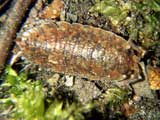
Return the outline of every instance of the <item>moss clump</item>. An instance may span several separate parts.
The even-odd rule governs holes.
[[[8,88],[4,93],[6,97],[4,97],[0,99],[1,109],[3,108],[3,113],[11,119],[14,120],[22,120],[20,119],[27,120],[83,120],[84,118],[83,113],[90,111],[93,106],[92,102],[85,105],[83,105],[74,103],[70,104],[68,102],[55,99],[47,99],[43,86],[43,84],[39,81],[28,80],[27,78],[27,74],[23,73],[17,74],[11,67],[7,67],[6,72],[6,81],[0,86],[4,88]]]
[[[97,0],[97,3],[92,7],[90,11],[92,12],[96,12],[100,13],[104,15],[111,21],[112,25],[112,26],[116,27],[118,32],[124,34],[126,34],[121,31],[122,28],[125,28],[125,30],[128,34],[129,38],[136,41],[139,40],[140,43],[145,44],[147,44],[144,42],[148,42],[148,39],[152,39],[149,41],[152,42],[160,39],[160,29],[159,31],[160,25],[160,1],[158,0],[126,0],[128,1],[120,0],[101,0],[103,1]]]
[[[131,96],[129,95],[131,95],[131,91],[128,89],[123,89],[116,87],[118,88],[111,88],[107,90],[104,94],[108,100],[108,105],[111,107],[122,105],[124,102],[128,101]]]

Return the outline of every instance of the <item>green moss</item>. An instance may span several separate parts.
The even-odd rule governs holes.
[[[93,106],[92,104],[88,104],[83,106],[81,105],[75,104],[77,103],[72,103],[71,105],[67,103],[65,104],[62,102],[55,100],[49,107],[46,112],[45,116],[45,120],[84,120],[85,118],[82,113],[85,112],[89,111]]]
[[[108,100],[108,104],[110,107],[114,107],[118,105],[118,106],[121,105],[123,105],[121,104],[125,102],[130,98],[131,92],[130,93],[129,89],[114,88],[111,88],[107,90],[104,94]]]
[[[43,120],[44,110],[44,98],[45,98],[43,89],[42,84],[38,81],[32,82],[29,80],[27,80],[27,74],[23,73],[17,74],[9,65],[6,69],[6,81],[1,85],[4,87],[9,87],[8,91],[6,91],[9,97],[4,99],[5,98],[0,99],[0,102],[4,104],[1,105],[9,107],[12,106],[14,106],[14,107],[10,112],[13,114],[10,114],[10,118],[18,120],[19,119],[31,120],[32,119]]]
[[[146,39],[159,40],[160,38],[160,30],[159,32],[160,24],[160,1],[158,0],[128,0],[125,2],[122,0],[104,0],[100,1],[96,1],[98,2],[92,7],[90,11],[92,12],[96,12],[100,13],[104,15],[111,21],[112,25],[117,27],[117,30],[120,30],[120,28],[124,27],[128,33],[129,34],[129,38],[134,40],[138,40],[142,43],[145,43]]]
[[[130,4],[126,3],[128,4],[125,4],[121,2],[120,2],[117,0],[104,0],[100,2],[96,2],[98,3],[93,7],[92,6],[91,11],[99,12],[99,13],[103,14],[111,20],[114,25],[116,25],[117,24],[125,18],[127,17],[128,7],[130,7]]]
[[[82,113],[89,111],[93,106],[93,104],[91,103],[85,105],[75,104],[74,101],[71,105],[65,101],[59,101],[56,99],[47,99],[46,96],[43,86],[43,84],[39,81],[32,81],[27,79],[27,74],[25,73],[21,73],[17,74],[15,70],[13,70],[9,65],[6,69],[6,80],[2,85],[1,87],[8,87],[9,89],[3,93],[9,97],[2,98],[1,97],[0,102],[4,111],[7,111],[6,115],[8,116],[9,115],[11,120],[22,120],[20,119],[27,120],[83,120],[84,118],[83,114]],[[11,108],[12,106],[12,110],[7,110],[5,109]]]

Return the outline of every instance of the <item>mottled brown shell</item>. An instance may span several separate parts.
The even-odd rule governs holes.
[[[43,20],[34,23],[29,27],[19,36],[20,40],[17,43],[23,53],[24,56],[35,63],[54,70],[56,72],[63,73],[71,75],[78,75],[82,77],[91,79],[92,80],[117,80],[128,79],[125,77],[137,77],[139,72],[138,63],[139,62],[136,56],[135,56],[131,47],[124,39],[111,32],[103,30],[99,28],[94,27],[75,23],[71,24],[63,21],[57,22],[50,20]]]

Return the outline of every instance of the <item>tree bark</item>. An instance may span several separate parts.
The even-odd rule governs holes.
[[[6,21],[0,31],[0,73],[1,73],[5,66],[8,55],[14,40],[16,38],[16,34],[20,27],[22,23],[23,19],[25,16],[27,12],[29,7],[35,0],[16,0],[12,2],[15,2],[13,6],[10,10],[8,14],[8,17]]]

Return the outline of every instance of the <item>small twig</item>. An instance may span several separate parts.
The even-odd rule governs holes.
[[[0,12],[7,4],[7,2],[8,4],[10,0],[4,0],[0,5]]]
[[[8,18],[4,24],[4,26],[5,27],[1,28],[0,35],[0,74],[4,68],[6,62],[7,56],[8,58],[9,51],[13,42],[13,40],[14,40],[16,36],[16,32],[17,32],[27,11],[29,7],[35,0],[16,0],[15,4],[14,5],[11,9],[9,13]]]

